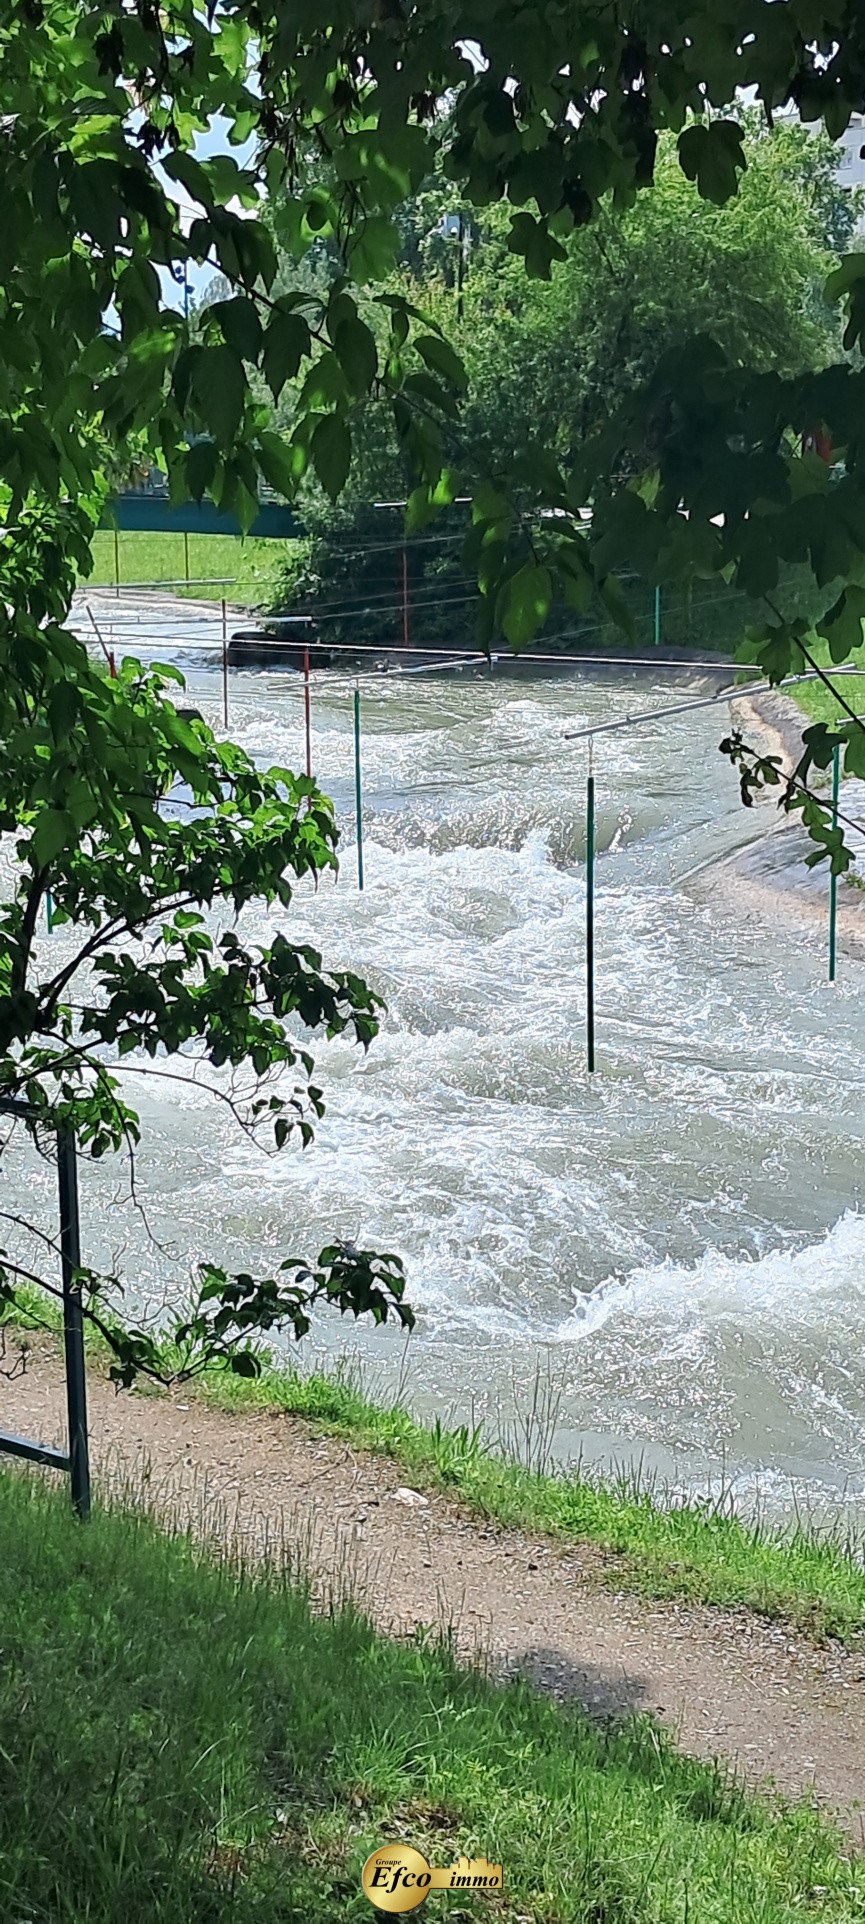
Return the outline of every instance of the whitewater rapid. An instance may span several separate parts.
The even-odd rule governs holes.
[[[234,1129],[223,1107],[186,1086],[129,1075],[146,1124],[137,1182],[148,1225],[125,1198],[121,1168],[82,1171],[82,1214],[87,1259],[121,1266],[133,1298],[157,1302],[181,1287],[192,1262],[217,1251],[230,1267],[265,1267],[338,1234],[403,1255],[419,1324],[407,1347],[396,1332],[325,1321],[306,1351],[310,1365],[351,1352],[375,1395],[403,1392],[420,1412],[509,1433],[540,1372],[554,1402],[556,1457],[636,1463],[690,1490],[720,1480],[771,1505],[865,1499],[865,1218],[862,1202],[865,1030],[862,965],[845,959],[830,991],[820,931],[780,932],[689,885],[689,876],[767,826],[740,809],[734,773],[717,751],[728,717],[723,706],[597,739],[597,1074],[585,1072],[585,743],[566,740],[571,731],[700,689],[680,673],[621,671],[516,681],[494,676],[382,678],[362,683],[365,890],[358,894],[354,848],[351,683],[321,676],[313,688],[313,761],[322,786],[334,796],[344,828],[340,878],[300,889],[285,932],[367,976],[388,1002],[382,1033],[367,1056],[340,1040],[316,1052],[328,1107],[314,1147],[270,1160]],[[232,734],[266,761],[301,763],[302,691],[292,674],[235,673],[231,679]],[[17,1146],[5,1165],[5,1192],[50,1213],[52,1172]],[[192,696],[215,723],[220,710],[218,664],[185,661]],[[247,915],[245,934],[266,940],[276,920]]]

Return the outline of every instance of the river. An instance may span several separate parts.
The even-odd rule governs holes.
[[[767,825],[740,809],[735,775],[717,750],[729,716],[724,706],[597,738],[597,1073],[586,1074],[584,964],[586,747],[567,733],[706,689],[678,670],[618,670],[526,680],[486,674],[370,678],[362,683],[365,889],[358,893],[355,855],[351,683],[324,675],[313,684],[313,767],[344,823],[340,878],[300,889],[285,932],[365,975],[388,1002],[382,1033],[367,1055],[339,1040],[316,1052],[328,1107],[314,1147],[268,1159],[237,1131],[223,1106],[186,1086],[127,1076],[146,1121],[137,1182],[145,1215],[130,1206],[118,1166],[81,1172],[85,1258],[121,1266],[131,1292],[157,1302],[194,1259],[218,1253],[230,1266],[268,1269],[284,1255],[314,1250],[335,1234],[402,1253],[418,1321],[413,1337],[326,1319],[304,1349],[310,1365],[351,1353],[377,1397],[401,1391],[417,1411],[511,1435],[541,1382],[556,1458],[641,1466],[680,1490],[723,1485],[770,1511],[865,1501],[865,1222],[862,1201],[865,1028],[862,965],[845,959],[830,990],[820,932],[779,932],[688,884],[694,872]],[[253,754],[299,766],[303,752],[302,690],[292,673],[232,673],[231,732]],[[6,1162],[6,1192],[51,1215],[51,1172],[21,1145]],[[180,654],[193,698],[215,724],[221,699],[218,662]],[[245,933],[266,940],[278,918],[245,915]]]

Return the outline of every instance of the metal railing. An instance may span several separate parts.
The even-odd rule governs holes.
[[[80,1267],[80,1233],[76,1145],[73,1131],[63,1127],[57,1131],[57,1158],[68,1447],[66,1451],[0,1430],[0,1453],[40,1464],[69,1475],[73,1507],[82,1520],[88,1516],[91,1504],[82,1301],[81,1285],[75,1279]],[[33,1120],[38,1112],[15,1098],[0,1098],[0,1113]]]

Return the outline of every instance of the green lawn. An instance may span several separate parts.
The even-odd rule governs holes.
[[[865,644],[854,652],[844,666],[855,667],[863,671],[861,675],[832,675],[832,665],[827,644],[822,638],[812,636],[807,645],[810,653],[821,668],[827,669],[833,687],[857,714],[865,717]],[[833,724],[844,717],[844,711],[822,681],[814,681],[791,686],[784,691],[791,696],[809,719]]]
[[[223,596],[237,604],[265,605],[272,599],[288,552],[296,547],[296,543],[213,535],[189,535],[186,542],[182,534],[120,532],[117,537],[120,585],[169,582],[182,584],[175,591],[199,598],[219,600]],[[95,535],[93,544],[94,570],[89,579],[95,585],[115,583],[115,538],[112,530],[102,530]],[[187,561],[189,579],[214,585],[197,585],[186,591]]]
[[[96,1514],[84,1528],[75,1522],[65,1497],[29,1472],[0,1474],[0,1917],[40,1924],[367,1924],[376,1916],[360,1888],[360,1866],[379,1842],[410,1841],[437,1865],[464,1851],[503,1863],[504,1895],[430,1899],[428,1917],[507,1924],[789,1924],[804,1918],[851,1924],[865,1915],[862,1880],[833,1831],[804,1806],[784,1811],[747,1796],[720,1771],[678,1755],[648,1719],[607,1731],[519,1686],[494,1688],[426,1637],[386,1642],[347,1606],[313,1616],[302,1587],[275,1568],[255,1574],[197,1556],[186,1541],[161,1535],[138,1514]]]

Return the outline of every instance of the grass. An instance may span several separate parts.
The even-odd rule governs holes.
[[[865,714],[865,645],[855,650],[843,665],[862,670],[861,676],[841,675],[832,676],[832,665],[827,642],[813,634],[808,640],[808,649],[820,667],[828,670],[832,686],[857,714]],[[821,721],[832,724],[845,717],[837,699],[820,680],[792,685],[784,690],[811,721]]]
[[[176,589],[180,595],[203,599],[226,599],[251,606],[268,605],[274,595],[290,543],[221,535],[188,535],[188,573],[191,581],[217,584]],[[187,546],[181,533],[118,532],[120,585],[166,582],[183,583],[186,577]],[[96,533],[93,544],[94,569],[89,579],[93,585],[115,584],[115,544],[113,530],[104,530]]]
[[[326,1376],[266,1368],[256,1383],[216,1373],[203,1379],[196,1393],[224,1409],[272,1408],[305,1418],[320,1430],[351,1440],[355,1447],[394,1458],[420,1487],[454,1496],[476,1514],[510,1526],[597,1546],[604,1555],[600,1576],[610,1583],[648,1596],[747,1609],[790,1624],[812,1637],[851,1640],[865,1630],[865,1572],[856,1544],[820,1535],[800,1519],[780,1536],[755,1519],[751,1524],[734,1514],[728,1498],[670,1505],[652,1484],[635,1473],[608,1480],[584,1471],[539,1472],[487,1445],[478,1430],[421,1425],[400,1403],[385,1408],[370,1402],[348,1372]]]
[[[853,1641],[865,1631],[865,1570],[858,1542],[819,1532],[799,1517],[781,1535],[735,1514],[728,1495],[683,1504],[666,1501],[664,1491],[636,1473],[605,1479],[579,1468],[555,1473],[537,1466],[539,1452],[530,1435],[520,1453],[493,1448],[480,1429],[421,1424],[398,1400],[385,1407],[367,1398],[356,1373],[344,1368],[327,1375],[265,1365],[259,1378],[249,1381],[215,1369],[185,1386],[185,1390],[226,1411],[276,1410],[304,1419],[317,1431],[350,1440],[355,1448],[394,1459],[418,1487],[457,1498],[473,1514],[511,1526],[598,1548],[598,1580],[646,1596],[748,1610],[791,1625],[811,1638]],[[30,1307],[32,1328],[52,1320],[35,1291],[19,1299]],[[106,1351],[97,1338],[89,1344],[92,1363],[104,1367]],[[177,1367],[167,1349],[166,1370]]]
[[[379,1638],[349,1604],[313,1615],[303,1584],[288,1577],[277,1559],[257,1572],[195,1552],[188,1541],[159,1533],[140,1512],[97,1513],[83,1529],[36,1474],[0,1475],[0,1916],[43,1924],[362,1924],[376,1916],[360,1888],[360,1866],[380,1842],[410,1841],[434,1864],[448,1864],[461,1851],[503,1863],[503,1895],[431,1901],[429,1916],[507,1924],[788,1924],[802,1917],[851,1924],[865,1916],[865,1882],[833,1831],[805,1805],[784,1809],[749,1796],[718,1769],[679,1755],[648,1718],[605,1729],[519,1685],[495,1687],[423,1635],[402,1643]]]

